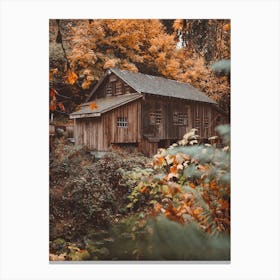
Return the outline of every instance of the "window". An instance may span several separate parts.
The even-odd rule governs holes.
[[[208,131],[209,127],[208,118],[206,122],[206,118],[204,121],[204,132],[205,136],[208,136]]]
[[[124,84],[124,92],[125,94],[130,93],[130,87],[126,84]]]
[[[204,107],[204,135],[205,137],[208,136],[209,128],[209,112],[208,108]]]
[[[159,111],[151,112],[150,115],[150,124],[153,125],[160,125],[161,123],[161,119],[162,119],[161,115],[161,111],[157,110]]]
[[[112,95],[112,88],[111,83],[107,83],[105,89],[106,95]]]
[[[115,75],[111,75],[109,79],[109,82],[116,82],[117,81],[117,77]]]
[[[197,118],[195,120],[195,127],[198,131],[198,135],[200,132],[200,120],[201,119]]]
[[[123,93],[123,90],[122,83],[119,79],[116,83],[116,95],[119,95]]]
[[[117,127],[127,127],[128,126],[128,122],[127,117],[118,117],[117,120]]]
[[[107,96],[115,95],[116,93],[116,86],[117,82],[116,81],[112,81],[111,83],[111,81],[107,83],[105,87],[105,92]]]
[[[187,113],[179,112],[174,112],[173,115],[173,124],[176,125],[188,125],[188,115]]]

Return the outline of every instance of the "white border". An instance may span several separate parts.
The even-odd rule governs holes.
[[[105,1],[7,1],[1,2],[1,145],[1,214],[0,279],[123,279],[177,279],[181,278],[194,279],[279,279],[279,155],[279,1]],[[48,259],[48,18],[100,18],[232,18],[232,228],[232,264],[174,264],[170,265],[138,264],[50,265]]]

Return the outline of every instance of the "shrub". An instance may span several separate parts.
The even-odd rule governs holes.
[[[127,211],[126,204],[128,203],[127,194],[130,190],[119,184],[121,179],[121,170],[128,170],[134,167],[144,168],[146,163],[146,158],[132,154],[112,153],[108,153],[101,159],[97,161],[91,155],[87,147],[66,145],[62,140],[56,143],[56,147],[50,156],[50,238],[53,239],[60,237],[70,240],[75,240],[80,239],[93,227],[105,227],[114,221],[115,216],[119,214]]]

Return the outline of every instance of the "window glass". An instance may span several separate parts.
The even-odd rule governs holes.
[[[159,110],[155,111],[150,113],[150,125],[160,125],[161,123],[162,118],[161,111]]]
[[[128,125],[128,121],[127,117],[118,117],[117,120],[117,127],[127,127]]]

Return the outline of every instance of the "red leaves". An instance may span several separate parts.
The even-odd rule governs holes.
[[[64,112],[65,110],[65,108],[62,102],[57,102],[57,97],[56,97],[58,93],[57,92],[54,88],[51,88],[49,93],[50,99],[50,103],[49,108],[51,112],[55,111],[57,108],[57,107],[62,111]]]
[[[51,88],[49,92],[50,98],[50,103],[49,108],[51,112],[55,111],[56,109],[56,95],[57,93],[55,89],[53,88]]]
[[[55,111],[56,109],[56,104],[53,100],[52,102],[51,100],[49,108],[51,112],[52,111]]]
[[[65,107],[64,106],[61,101],[60,103],[59,101],[58,106],[61,111],[65,111]]]
[[[54,96],[55,98],[57,93],[55,89],[51,88],[50,91],[50,97],[54,98]]]

